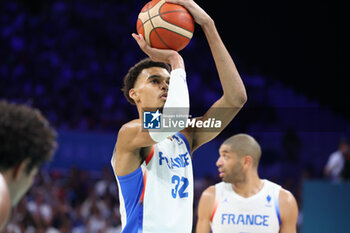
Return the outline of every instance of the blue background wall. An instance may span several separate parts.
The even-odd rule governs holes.
[[[262,147],[263,155],[259,167],[259,173],[262,178],[275,179],[283,176],[284,169],[291,169],[286,172],[293,176],[293,170],[298,175],[302,171],[298,170],[311,163],[317,174],[321,172],[328,158],[329,154],[335,150],[339,138],[345,132],[298,132],[299,137],[303,146],[300,156],[303,159],[298,163],[292,164],[288,167],[283,166],[283,150],[281,146],[284,133],[279,131],[273,132],[266,132],[253,131],[245,133],[250,134],[256,138]],[[48,165],[50,168],[63,169],[68,169],[74,166],[84,170],[100,172],[104,166],[110,166],[110,162],[117,137],[117,133],[106,133],[70,131],[64,131],[60,130],[58,140],[59,146],[52,162]],[[220,137],[202,146],[193,153],[193,166],[195,178],[202,178],[208,176],[217,177],[217,169],[215,164],[218,157],[218,149],[225,138]],[[232,135],[240,132],[236,130]],[[298,176],[293,177],[296,181]],[[274,180],[278,182],[281,180]]]
[[[305,181],[303,187],[303,215],[304,213],[302,232],[305,233],[346,233],[350,232],[349,224],[350,216],[350,182],[338,184],[330,183],[323,181]]]
[[[105,133],[84,133],[72,131],[59,131],[59,135],[58,140],[59,146],[53,160],[49,166],[52,168],[56,168],[61,169],[69,168],[73,166],[86,170],[101,170],[102,167],[106,166],[110,166],[110,162],[112,155],[116,139],[117,134]]]

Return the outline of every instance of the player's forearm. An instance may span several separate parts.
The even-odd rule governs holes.
[[[186,74],[184,69],[180,68],[171,71],[171,75],[168,93],[167,99],[163,109],[163,117],[173,121],[186,122],[189,114],[190,105],[189,100],[189,94],[186,79]],[[173,134],[180,131],[186,126],[177,124],[179,125],[171,127]]]
[[[209,44],[216,66],[220,79],[223,90],[225,100],[227,100],[228,105],[232,106],[239,107],[243,106],[247,99],[246,91],[243,83],[235,65],[230,55],[222,41],[215,26],[214,20],[208,19],[207,23],[202,25],[202,28],[205,34]]]
[[[171,66],[172,70],[174,70],[180,68],[185,69],[185,67],[183,59],[178,53],[175,54],[169,57],[168,62]]]
[[[177,123],[174,125],[167,125],[170,127],[155,130],[149,132],[151,137],[154,141],[159,142],[171,136],[185,128],[185,124],[181,124],[187,121],[189,110],[189,96],[188,89],[186,81],[186,75],[185,70],[181,68],[176,68],[178,69],[173,69],[170,75],[170,81],[167,99],[164,105],[163,112],[162,116],[167,123],[169,121]]]
[[[178,69],[173,69],[170,74],[170,80],[168,92],[167,99],[164,105],[164,109],[163,112],[168,109],[175,108],[183,108],[187,110],[189,109],[189,96],[186,78],[186,73],[184,69],[182,68],[176,68]]]
[[[196,233],[210,233],[211,231],[210,225],[208,221],[208,224],[206,221],[205,223],[202,221],[198,221],[198,223],[196,227]]]

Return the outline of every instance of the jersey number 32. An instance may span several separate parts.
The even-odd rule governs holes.
[[[178,194],[179,198],[183,198],[188,197],[188,192],[186,192],[186,188],[188,187],[189,183],[188,179],[184,177],[180,177],[176,175],[175,175],[173,176],[172,177],[172,183],[176,185],[174,187],[171,191],[172,196],[174,199],[178,197],[177,196]]]

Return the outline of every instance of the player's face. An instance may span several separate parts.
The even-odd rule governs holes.
[[[224,182],[235,183],[239,182],[243,182],[245,178],[244,179],[245,175],[243,169],[242,162],[239,158],[236,153],[232,151],[231,147],[228,145],[222,144],[219,150],[220,155],[216,163],[217,167],[218,167],[219,175]]]
[[[167,98],[168,88],[170,76],[169,72],[165,69],[160,67],[152,67],[143,70],[139,76],[135,84],[133,91],[134,101],[143,108],[162,108],[165,103]]]
[[[18,176],[15,181],[13,186],[14,192],[13,190],[14,195],[11,198],[12,206],[14,206],[18,204],[18,203],[31,186],[33,182],[34,178],[38,171],[38,168],[33,168],[28,175],[26,168],[24,168],[20,170]]]

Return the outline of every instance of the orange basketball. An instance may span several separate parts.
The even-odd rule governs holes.
[[[194,22],[193,18],[186,8],[176,4],[168,3],[163,0],[152,0],[145,5],[138,16],[137,25],[137,32],[143,36],[148,44],[152,47],[162,49],[172,49],[178,51],[186,47],[193,35],[194,29]]]

